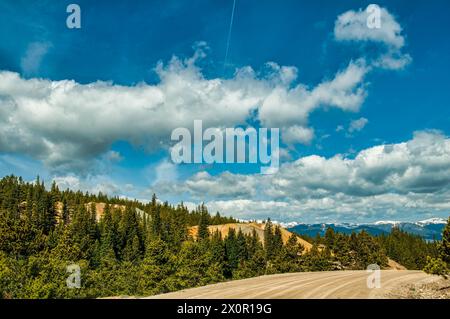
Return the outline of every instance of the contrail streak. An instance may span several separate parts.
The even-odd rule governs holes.
[[[224,63],[224,71],[225,69],[228,57],[229,48],[231,36],[232,29],[234,18],[235,8],[236,4],[236,0],[233,0],[233,4],[231,17],[230,22],[228,35],[227,40],[225,56]]]

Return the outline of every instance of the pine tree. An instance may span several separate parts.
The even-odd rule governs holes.
[[[265,222],[264,235],[264,246],[266,254],[266,259],[269,260],[273,258],[275,252],[274,251],[274,241],[273,226],[271,221],[269,217],[266,223]]]
[[[303,261],[301,257],[304,247],[298,243],[297,237],[295,234],[291,234],[285,245],[282,248],[277,254],[271,267],[270,272],[282,272],[280,273],[288,272],[295,272],[303,270],[302,267],[302,263]]]
[[[138,262],[141,256],[140,245],[140,241],[137,235],[134,235],[130,241],[130,239],[126,241],[125,246],[122,253],[122,259],[125,261],[136,263]]]
[[[439,247],[440,258],[450,266],[450,217],[449,217],[446,225],[443,231],[442,236],[442,241]]]
[[[286,254],[289,258],[294,259],[295,259],[302,254],[304,250],[304,246],[299,243],[298,240],[297,235],[293,234],[292,233],[286,243],[285,248]]]
[[[101,240],[100,247],[100,262],[104,264],[107,267],[115,263],[116,261],[116,254],[114,249],[115,245],[114,246],[115,240],[116,230],[112,219],[112,215],[109,203],[106,203],[103,215],[100,221],[100,236]]]
[[[155,194],[153,194],[150,206],[151,212],[152,236],[161,237],[161,217],[160,206],[157,202],[157,199]]]
[[[70,213],[68,204],[66,198],[63,198],[62,202],[62,206],[61,221],[63,225],[67,225],[69,223],[70,217]]]
[[[273,245],[272,249],[274,249],[276,253],[277,252],[281,251],[283,244],[281,228],[278,224],[275,228],[273,239]]]
[[[213,257],[213,259],[219,262],[222,272],[225,266],[225,246],[223,241],[221,232],[219,230],[215,230],[211,236],[210,247]]]
[[[173,265],[173,259],[168,246],[164,241],[159,238],[149,238],[146,243],[145,256],[140,268],[139,283],[138,283],[140,294],[149,295],[166,292],[170,290],[168,282],[169,278],[174,270]]]
[[[243,233],[241,228],[239,228],[239,229],[236,240],[237,250],[237,255],[238,263],[241,264],[248,259],[248,255],[247,242],[245,237]]]
[[[174,276],[174,285],[176,289],[182,289],[188,287],[192,287],[209,284],[209,283],[222,281],[224,279],[221,268],[217,261],[213,259],[213,255],[209,249],[209,241],[202,241],[198,242],[188,241],[183,243],[179,252],[175,264],[176,272]]]
[[[238,256],[239,252],[237,241],[236,232],[234,228],[230,228],[228,234],[225,239],[224,244],[225,242],[226,263],[226,267],[225,274],[226,272],[226,277],[231,277],[233,272],[237,267],[239,262]]]
[[[329,249],[334,250],[335,233],[332,227],[328,227],[325,233],[324,238],[324,243]]]
[[[121,255],[122,260],[129,261],[135,261],[139,259],[141,251],[141,241],[138,221],[135,210],[130,206],[132,205],[127,205],[121,219],[119,226],[119,231],[122,238]]]
[[[198,229],[198,239],[201,240],[208,239],[209,237],[209,232],[208,228],[209,222],[209,213],[203,203],[200,207],[200,215],[201,213]]]
[[[252,233],[251,235],[247,237],[247,241],[248,253],[249,258],[253,258],[252,257],[260,247],[262,250],[262,246],[259,239],[259,235],[257,233],[255,228],[252,229]]]

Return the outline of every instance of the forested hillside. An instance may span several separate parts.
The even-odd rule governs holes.
[[[432,242],[424,240],[421,236],[410,234],[398,228],[393,228],[391,232],[387,235],[382,234],[378,237],[382,246],[385,250],[387,255],[404,266],[409,269],[422,269],[425,267],[427,260],[427,256],[436,257],[439,255],[439,247],[438,242],[434,241]]]
[[[324,237],[316,239],[308,252],[297,240],[297,236],[293,234],[284,243],[281,228],[266,220],[262,240],[256,231],[245,234],[230,227],[225,237],[219,231],[209,232],[208,226],[238,222],[232,218],[221,216],[218,212],[212,217],[203,204],[190,212],[182,203],[176,206],[159,202],[155,196],[147,203],[67,190],[61,191],[54,183],[48,190],[40,180],[29,184],[18,177],[11,176],[0,179],[0,297],[5,298],[89,298],[120,295],[150,295],[228,280],[284,272],[312,271],[340,269],[365,269],[367,265],[375,263],[383,267],[387,265],[387,255],[394,254],[402,258],[403,247],[392,244],[401,233],[380,239],[371,236],[364,232],[348,235],[328,231]],[[70,274],[66,266],[77,264],[81,270],[81,288],[68,288],[66,281]],[[197,226],[195,240],[189,233],[189,226]],[[97,214],[97,203],[105,203],[101,216]],[[422,249],[414,244],[409,250]],[[432,249],[425,254],[434,254]]]
[[[358,238],[371,238],[375,239],[374,247],[368,247],[367,250],[376,252],[379,249],[388,257],[410,270],[419,270],[423,269],[427,262],[427,257],[429,256],[434,258],[439,256],[439,242],[435,241],[428,241],[420,236],[408,233],[395,226],[389,234],[381,234],[377,236],[371,236],[364,230],[358,232],[354,232],[349,235],[345,233],[335,231],[332,227],[326,229],[324,236],[318,235],[314,238],[303,235],[303,237],[317,245],[323,245],[334,252],[334,257],[346,266],[346,257],[354,250],[361,251],[362,249],[357,247]]]

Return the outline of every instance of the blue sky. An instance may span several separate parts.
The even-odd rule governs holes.
[[[147,200],[155,191],[161,200],[184,201],[192,205],[205,201],[211,209],[243,218],[271,218],[286,221],[373,221],[381,219],[412,220],[448,216],[450,197],[450,108],[450,42],[448,38],[450,4],[446,1],[377,1],[382,10],[381,32],[373,34],[357,23],[370,1],[236,1],[227,58],[224,62],[233,1],[110,1],[75,1],[81,7],[81,29],[68,29],[66,7],[74,1],[2,1],[0,5],[0,89],[0,175],[17,174],[31,180],[38,174],[48,181],[56,180],[60,185]],[[168,149],[171,129],[191,123],[191,115],[211,124],[228,127],[248,124],[281,128],[282,134],[281,170],[272,176],[260,176],[258,166],[249,164],[177,165],[171,162]],[[231,112],[223,111],[229,100],[239,95]],[[352,12],[350,26],[341,24],[345,12]],[[283,83],[284,71],[297,74]],[[275,96],[280,106],[267,102]],[[339,75],[345,75],[345,84],[339,84]],[[267,62],[276,62],[276,67],[268,67]],[[254,75],[245,74],[250,66]],[[208,88],[217,84],[217,92]]]

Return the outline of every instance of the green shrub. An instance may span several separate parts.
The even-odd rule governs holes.
[[[444,277],[445,279],[450,273],[450,271],[447,265],[442,259],[438,258],[432,258],[428,256],[427,258],[427,262],[423,270],[427,273],[435,275],[439,275]]]

